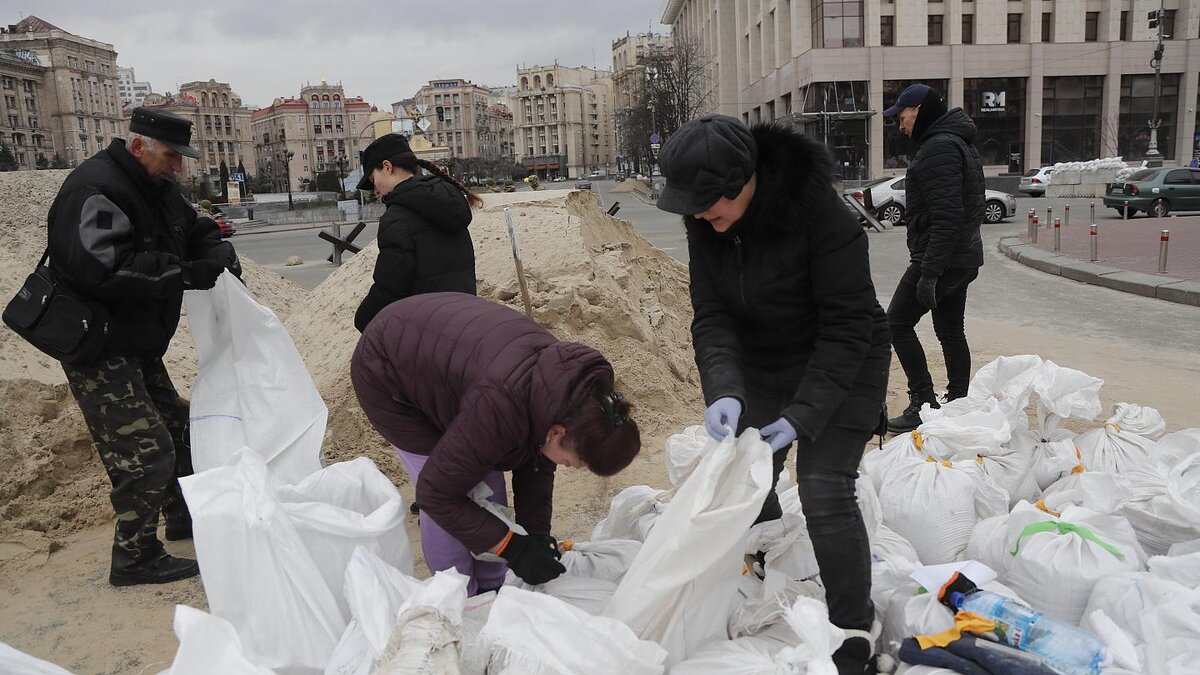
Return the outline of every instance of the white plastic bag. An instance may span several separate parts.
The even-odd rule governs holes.
[[[771,482],[772,464],[770,448],[754,428],[746,430],[740,438],[710,443],[697,467],[677,491],[617,589],[604,615],[626,622],[640,638],[657,641],[669,651],[671,663],[681,661],[700,648],[725,635],[727,618],[736,600],[746,533],[758,513]]]
[[[252,653],[246,653],[234,628],[229,622],[198,609],[182,605],[176,605],[173,627],[179,643],[171,668],[162,675],[208,675],[212,673],[220,673],[230,675],[274,675],[274,671],[256,663]],[[4,673],[13,672],[1,668]]]
[[[190,431],[192,460],[196,473],[223,465],[236,450],[246,445],[263,457],[281,483],[294,484],[320,468],[320,453],[327,422],[327,409],[290,335],[270,309],[256,302],[245,286],[230,273],[222,273],[211,291],[185,293],[184,301],[200,367],[193,385],[190,406]]]

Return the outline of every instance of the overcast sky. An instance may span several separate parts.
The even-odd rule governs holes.
[[[135,68],[137,80],[150,82],[155,93],[176,92],[180,83],[211,79],[230,83],[246,105],[265,106],[278,96],[296,96],[305,82],[342,82],[347,96],[360,96],[385,111],[395,100],[410,97],[430,79],[461,78],[492,86],[515,84],[516,67],[553,64],[611,69],[611,42],[627,33],[670,32],[660,24],[662,0],[540,0],[428,0],[424,2],[344,0],[157,0],[0,0],[0,23],[11,24],[30,13],[73,34],[114,44],[118,66]]]

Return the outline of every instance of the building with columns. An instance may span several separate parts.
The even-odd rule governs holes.
[[[543,178],[555,176],[582,177],[594,171],[610,171],[616,168],[616,159],[613,118],[614,95],[611,72],[583,67],[569,68],[555,64],[517,69],[517,93],[513,95],[517,107],[513,112],[516,128],[514,139],[518,161],[527,169]]]
[[[880,116],[907,84],[923,81],[943,91],[951,107],[963,106],[980,128],[976,144],[992,172],[1004,171],[1015,154],[1022,168],[1118,155],[1135,162],[1145,156],[1154,101],[1154,71],[1151,65],[1157,31],[1148,26],[1147,14],[1159,8],[1159,0],[942,0],[664,0],[662,21],[679,33],[702,41],[710,54],[710,73],[715,85],[714,110],[751,122],[788,118],[828,144],[847,178],[902,170],[916,147]],[[1200,150],[1200,0],[1166,0],[1164,56],[1162,62],[1158,149],[1168,164],[1188,163]]]
[[[430,80],[413,98],[393,103],[392,108],[398,119],[409,119],[414,126],[412,132],[426,135],[431,146],[448,148],[449,156],[463,158],[493,158],[512,157],[514,153],[512,140],[513,128],[512,114],[489,88],[461,79]],[[420,129],[422,119],[429,123]]]
[[[45,163],[50,161],[55,154],[53,132],[48,125],[49,111],[44,83],[48,68],[42,64],[37,56],[29,50],[5,48],[0,47],[0,83],[2,87],[3,107],[0,112],[0,143],[9,149],[21,170],[35,169],[43,157]]]

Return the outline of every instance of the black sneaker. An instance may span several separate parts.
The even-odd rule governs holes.
[[[117,587],[145,584],[154,584],[167,583],[199,575],[198,563],[194,560],[174,557],[165,553],[147,563],[121,570],[110,570],[110,584]]]
[[[901,415],[889,419],[887,425],[888,431],[895,433],[907,433],[917,428],[922,422],[920,416],[920,410],[925,403],[929,403],[932,408],[936,409],[941,407],[936,398],[931,396],[927,398],[910,397],[910,404],[904,410]]]
[[[878,673],[871,643],[868,639],[860,637],[848,637],[842,644],[831,656],[839,675],[874,675]]]

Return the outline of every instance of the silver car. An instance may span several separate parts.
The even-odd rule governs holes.
[[[887,220],[895,224],[903,224],[906,205],[905,175],[882,179],[861,188],[850,188],[845,190],[846,195],[855,198],[864,203],[866,198],[865,192],[869,190],[871,203],[874,207],[876,217],[880,220]],[[1016,215],[1016,200],[1011,194],[989,189],[985,191],[984,222],[989,223],[996,223]]]
[[[1047,186],[1051,183],[1053,171],[1052,167],[1047,166],[1035,169],[1031,169],[1022,176],[1017,190],[1032,196],[1043,196]]]

